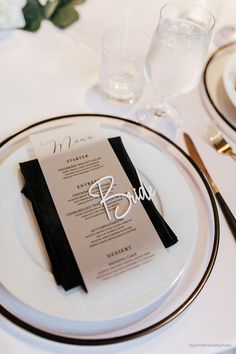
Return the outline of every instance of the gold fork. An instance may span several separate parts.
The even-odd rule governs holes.
[[[210,135],[210,139],[213,145],[216,149],[219,152],[217,153],[228,155],[236,159],[236,154],[233,150],[231,145],[224,139],[220,131],[216,131],[218,132],[211,136]]]

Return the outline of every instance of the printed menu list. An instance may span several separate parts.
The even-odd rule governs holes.
[[[89,127],[80,124],[32,135],[31,140],[56,208],[88,292],[107,292],[109,288],[116,292],[124,287],[131,287],[154,275],[155,263],[158,251],[162,245],[154,227],[148,217],[132,186],[108,140],[102,136],[98,128],[93,126]]]

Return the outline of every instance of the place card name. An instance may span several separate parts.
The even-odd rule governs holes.
[[[132,192],[122,193],[117,193],[110,195],[110,194],[113,189],[114,184],[114,180],[113,176],[105,176],[94,182],[94,184],[90,187],[88,192],[90,196],[96,198],[100,198],[100,203],[104,208],[106,213],[109,220],[111,220],[111,216],[107,204],[110,201],[118,199],[119,200],[126,199],[128,202],[127,208],[121,213],[119,213],[120,208],[119,205],[116,207],[114,215],[116,220],[124,219],[130,211],[133,205],[142,200],[146,199],[150,201],[154,196],[157,191],[150,186],[148,186],[148,192],[145,188],[141,180],[137,171],[136,170],[140,184],[138,191],[133,187]],[[104,184],[108,184],[106,190],[104,195],[104,188],[102,188]]]

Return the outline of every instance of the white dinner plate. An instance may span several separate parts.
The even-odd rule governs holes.
[[[236,90],[233,91],[233,87],[236,70],[232,68],[232,64],[231,60],[234,60],[236,53],[236,43],[230,43],[216,50],[209,59],[206,65],[203,77],[204,92],[203,99],[209,112],[224,133],[228,135],[234,142],[236,138]]]
[[[24,131],[7,141],[3,142],[0,151],[0,191],[1,195],[0,206],[1,215],[0,254],[0,298],[2,305],[1,312],[7,316],[17,318],[23,326],[36,333],[54,338],[58,336],[66,341],[77,340],[79,344],[83,337],[87,341],[121,338],[128,333],[135,332],[137,327],[143,332],[150,325],[156,325],[166,318],[168,322],[179,307],[183,310],[197,295],[212,269],[217,251],[218,220],[213,198],[204,181],[180,149],[167,139],[139,125],[115,117],[88,115],[61,117],[41,123]],[[133,163],[145,180],[157,190],[159,201],[154,201],[177,236],[180,242],[167,249],[160,247],[159,254],[159,263],[155,269],[156,281],[147,279],[134,288],[122,289],[122,293],[114,294],[109,288],[106,300],[94,304],[94,298],[78,287],[67,292],[56,285],[50,270],[46,253],[42,244],[40,234],[29,203],[20,192],[23,184],[18,163],[34,157],[28,138],[29,134],[74,123],[87,122],[97,124],[98,120],[105,137],[121,136],[126,149]],[[191,281],[187,280],[190,275]]]
[[[228,96],[232,104],[236,107],[236,54],[232,54],[228,59],[224,67],[223,78],[223,82],[226,93]]]

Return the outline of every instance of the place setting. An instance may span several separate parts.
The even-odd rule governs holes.
[[[1,309],[6,316],[13,320],[17,318],[22,326],[32,332],[56,340],[89,344],[96,340],[101,343],[124,340],[126,338],[147,333],[151,326],[158,328],[167,323],[185,309],[186,301],[190,304],[204,285],[213,266],[217,251],[219,232],[218,217],[212,195],[201,174],[196,170],[187,156],[180,148],[166,138],[150,130],[123,119],[112,117],[90,115],[59,117],[47,122],[42,122],[21,132],[4,144],[5,151],[1,155],[1,180],[8,179],[8,185],[1,188],[3,216],[3,228],[5,237],[1,239],[1,301],[4,305]],[[105,228],[117,228],[116,223],[121,221],[108,220],[104,209],[102,214],[106,222],[97,240],[93,240],[95,255],[86,252],[86,257],[91,263],[97,252],[96,248],[105,247],[106,243],[118,250],[128,247],[127,256],[131,257],[138,270],[137,275],[132,268],[124,264],[129,260],[119,253],[114,256],[114,263],[111,267],[115,281],[88,291],[83,279],[90,274],[75,272],[76,281],[73,280],[73,275],[65,272],[64,287],[57,285],[57,277],[62,272],[55,267],[71,261],[70,256],[66,251],[66,240],[60,240],[62,249],[57,245],[57,241],[50,240],[48,233],[53,226],[56,210],[51,221],[44,214],[50,205],[48,200],[40,202],[42,192],[39,177],[35,188],[34,175],[35,167],[24,161],[34,161],[34,155],[29,137],[44,139],[43,144],[58,135],[67,148],[68,144],[65,139],[71,131],[78,140],[79,133],[75,136],[75,130],[98,131],[97,117],[104,136],[110,140],[120,136],[126,150],[148,190],[152,188],[157,194],[153,199],[154,205],[144,207],[148,216],[146,229],[149,225],[154,234],[149,246],[146,237],[139,236],[143,241],[142,249],[131,250],[121,236],[127,237],[131,231],[125,227],[114,233],[114,237],[105,241],[107,233]],[[87,210],[89,201],[84,198],[80,207],[77,193],[73,193],[69,200],[77,207],[69,212],[79,218],[83,215],[81,209]],[[66,182],[65,188],[70,179],[76,178],[76,167],[67,168],[62,165],[61,169]],[[99,212],[94,211],[91,217],[100,219],[101,209],[96,202]],[[55,262],[53,256],[65,257],[59,265]],[[80,237],[86,236],[86,232],[78,223]],[[115,273],[123,267],[128,269],[115,278]],[[135,279],[133,285],[126,278],[126,272]],[[103,263],[102,268],[109,280],[107,264]],[[146,275],[145,262],[150,263],[149,277]],[[26,186],[19,169],[19,162],[27,183]],[[96,142],[87,145],[88,152]],[[82,187],[81,195],[86,193],[86,188]],[[170,176],[167,184],[165,180],[166,175]],[[75,148],[74,153],[76,157],[79,151]],[[79,268],[84,267],[82,259]],[[156,260],[151,260],[154,256],[156,251]],[[160,218],[158,225],[154,223]],[[175,182],[179,187],[176,191]],[[137,229],[134,234],[142,231]],[[142,276],[142,263],[144,268]],[[132,219],[132,207],[130,213]],[[19,283],[14,279],[20,279]]]
[[[3,317],[27,332],[50,341],[79,346],[95,346],[126,342],[167,328],[182,316],[201,294],[215,266],[220,244],[220,221],[218,207],[220,207],[232,235],[236,240],[236,222],[232,211],[210,175],[189,131],[185,126],[180,111],[170,103],[172,98],[190,91],[201,83],[202,77],[208,103],[218,116],[211,143],[219,153],[235,158],[234,148],[222,137],[220,129],[231,138],[235,129],[234,120],[236,80],[234,42],[217,50],[205,64],[215,20],[214,16],[203,6],[180,0],[165,4],[160,8],[158,25],[151,38],[144,33],[137,37],[138,28],[130,24],[135,8],[129,7],[124,27],[108,29],[102,36],[102,51],[99,84],[90,102],[97,99],[106,111],[106,105],[131,110],[132,119],[118,115],[100,112],[64,114],[36,121],[15,132],[0,142],[0,199],[1,221],[0,246],[0,312]],[[153,89],[153,99],[145,100],[142,96],[146,80]],[[177,134],[181,134],[184,145],[180,146],[176,140]]]

